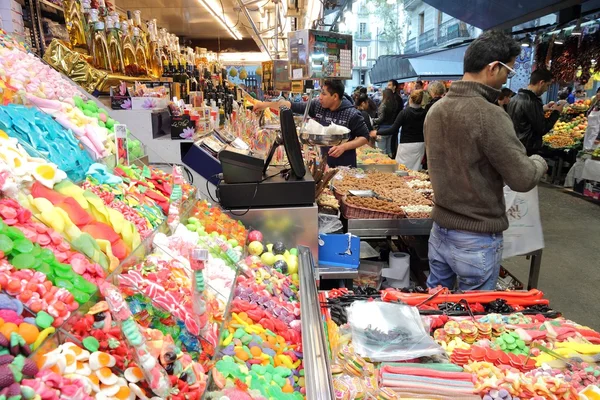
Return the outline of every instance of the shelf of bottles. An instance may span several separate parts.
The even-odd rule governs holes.
[[[149,78],[156,81],[172,82],[172,96],[186,100],[189,92],[203,91],[207,95],[214,91],[216,96],[216,87],[223,84],[221,66],[215,53],[199,48],[181,47],[177,36],[158,26],[157,19],[143,20],[141,10],[119,12],[111,5],[107,6],[105,0],[63,0],[63,7],[59,9],[64,15],[64,19],[69,36],[70,49],[88,55],[89,62],[94,68],[118,75]],[[32,15],[32,42],[37,53],[42,56],[45,49],[40,25],[41,13],[40,4],[45,0],[24,0]]]

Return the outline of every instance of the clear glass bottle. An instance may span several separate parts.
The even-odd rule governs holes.
[[[146,50],[144,46],[144,42],[142,37],[140,35],[140,31],[138,27],[133,27],[133,43],[135,47],[135,53],[138,67],[141,73],[146,74],[148,73],[148,66],[146,54]]]
[[[96,21],[94,34],[92,45],[92,54],[94,66],[97,68],[105,70],[112,71],[106,35],[104,22],[100,21]],[[97,19],[97,13],[96,16]]]
[[[148,27],[148,33],[150,41],[149,44],[149,61],[150,73],[153,77],[160,78],[163,74],[163,64],[160,53],[162,49],[159,47],[158,38],[157,24],[156,19],[150,20],[147,25]]]
[[[109,56],[113,72],[125,73],[125,66],[123,56],[123,52],[120,31],[120,23],[118,14],[110,14],[107,20]]]
[[[133,42],[133,36],[131,31],[129,21],[121,21],[121,38],[123,57],[124,64],[126,73],[137,65],[137,61],[136,57],[135,46]]]
[[[78,0],[65,0],[63,3],[66,27],[69,35],[69,40],[73,49],[81,51],[88,51],[88,44],[86,32],[86,26],[87,24],[82,5]]]

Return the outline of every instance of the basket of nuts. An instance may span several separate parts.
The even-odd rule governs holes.
[[[392,202],[371,197],[344,196],[341,203],[343,216],[347,219],[398,219],[405,218],[406,215],[400,206]]]

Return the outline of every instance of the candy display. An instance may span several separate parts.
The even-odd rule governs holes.
[[[534,290],[527,292],[474,292],[452,293],[446,289],[436,288],[427,293],[407,293],[389,289],[381,292],[371,291],[370,296],[341,289],[321,293],[322,313],[327,322],[328,341],[331,357],[334,388],[340,393],[337,398],[356,398],[366,394],[376,398],[480,399],[489,400],[522,399],[571,399],[594,398],[599,382],[600,372],[596,363],[600,348],[598,341],[599,333],[563,318],[549,307],[541,292]],[[416,357],[403,361],[399,349],[403,347],[403,352],[414,351],[423,344],[407,346],[410,331],[407,327],[408,318],[404,318],[402,327],[395,326],[399,311],[393,314],[374,312],[380,301],[391,302],[389,307],[396,307],[395,302],[400,301],[412,305],[413,312],[420,313],[423,324],[437,344],[444,348],[444,354]],[[376,357],[391,357],[392,349],[397,352],[396,360],[372,364],[364,359],[366,342],[371,350],[386,348]],[[340,307],[347,308],[350,315],[353,309],[370,307],[373,311],[359,314],[358,322],[350,320],[351,331],[346,323],[348,319],[339,319]],[[360,323],[369,325],[356,331]]]

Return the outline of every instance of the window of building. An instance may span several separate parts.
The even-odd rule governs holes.
[[[425,13],[423,12],[419,14],[419,34],[423,34],[424,33],[425,21]]]
[[[367,24],[363,22],[361,22],[359,26],[359,35],[364,36],[366,34],[367,26],[366,26]]]

